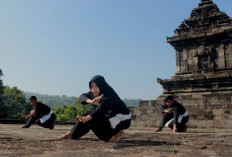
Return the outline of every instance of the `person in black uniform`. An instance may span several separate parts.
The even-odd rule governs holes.
[[[88,133],[91,129],[98,138],[106,142],[118,142],[125,134],[122,130],[129,128],[131,124],[131,113],[123,101],[119,97],[113,89],[113,88],[109,86],[103,77],[99,75],[95,75],[89,83],[90,92],[82,94],[79,99],[82,104],[92,104],[93,106],[92,111],[85,113],[84,116],[77,116],[78,120],[72,130],[63,135],[58,139],[65,139],[70,137],[74,139],[77,139]]]
[[[187,110],[179,103],[173,99],[173,96],[167,96],[165,99],[166,104],[161,107],[162,113],[162,115],[160,123],[159,128],[156,129],[155,132],[161,132],[163,127],[170,127],[173,131],[174,132],[185,132],[187,129],[186,123],[188,122],[189,118],[189,116]]]
[[[27,123],[23,126],[21,127],[24,128],[28,128],[34,123],[38,124],[40,126],[45,128],[54,129],[55,122],[56,116],[52,109],[46,105],[40,102],[37,102],[37,98],[35,96],[31,96],[30,100],[31,106],[32,104],[33,109],[30,113],[30,114],[24,116],[26,120],[27,119],[28,119]]]

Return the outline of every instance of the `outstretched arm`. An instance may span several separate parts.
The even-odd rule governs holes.
[[[30,114],[24,116],[25,119],[27,119],[31,117],[36,115],[36,113],[35,109],[31,111]]]
[[[102,99],[104,95],[102,94],[101,96],[95,97],[95,98],[91,100],[92,99],[88,99],[87,98],[86,103],[91,104],[97,106],[100,104],[101,103],[99,103],[101,99]]]
[[[86,99],[85,102],[86,103],[94,105],[99,106],[100,102],[99,104],[100,100],[104,97],[103,93],[101,96],[96,97],[92,100],[90,99]],[[92,120],[92,116],[90,115],[86,115],[88,116],[77,116],[77,117],[80,121],[81,122],[85,123],[91,120]]]
[[[95,109],[90,113],[92,114],[90,114],[93,119],[103,117],[106,115],[109,110],[113,110],[115,103],[114,101],[113,103],[113,101],[109,99],[105,99],[103,98],[101,102],[101,105],[100,105]]]
[[[92,111],[90,115],[84,116],[77,116],[77,117],[81,122],[85,123],[93,119],[94,118],[98,118],[104,116],[111,107],[111,105],[109,104],[104,103],[99,106],[93,111]]]
[[[100,96],[93,98],[93,96],[91,92],[87,92],[89,93],[85,93],[81,95],[80,95],[79,99],[81,104],[90,104],[98,106],[99,105],[99,101],[103,98],[103,94]]]

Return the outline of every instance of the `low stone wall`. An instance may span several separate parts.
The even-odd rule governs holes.
[[[185,106],[189,113],[190,117],[188,124],[189,127],[194,128],[209,128],[232,129],[232,94],[224,93],[214,93],[216,94],[209,93],[191,94],[181,94],[174,96],[176,100]],[[158,127],[160,119],[161,113],[161,107],[163,104],[165,95],[163,95],[154,100],[140,101],[140,107],[131,107],[130,109],[132,113],[132,127],[151,127],[153,128]]]
[[[26,120],[14,120],[4,119],[0,119],[0,124],[25,124],[26,122]]]
[[[130,109],[132,113],[132,126],[135,127],[155,127],[159,125],[160,118],[161,112],[161,106],[164,104],[160,102],[162,101],[156,100],[149,100],[145,101],[140,101],[140,106],[138,107],[130,107]]]
[[[0,124],[24,124],[28,121],[26,120],[18,120],[4,119],[0,119]],[[55,121],[55,124],[58,125],[73,125],[77,122],[75,121],[67,121],[63,122]]]

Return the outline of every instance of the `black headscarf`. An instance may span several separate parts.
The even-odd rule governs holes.
[[[111,100],[113,99],[117,101],[120,101],[121,100],[117,94],[112,87],[108,85],[108,84],[105,80],[103,76],[99,75],[97,75],[93,77],[92,78],[89,83],[89,87],[91,90],[91,82],[97,83],[96,84],[100,90],[100,95],[103,94],[104,94],[104,98],[111,99]]]
[[[91,82],[97,83],[96,84],[100,90],[100,95],[104,93],[104,97],[101,99],[100,103],[101,105],[96,108],[91,114],[92,117],[94,118],[106,115],[110,111],[112,112],[108,115],[111,116],[111,117],[119,113],[125,114],[129,114],[130,112],[126,105],[125,104],[119,97],[112,87],[108,85],[103,76],[97,75],[93,77],[89,83],[89,87],[91,90]]]

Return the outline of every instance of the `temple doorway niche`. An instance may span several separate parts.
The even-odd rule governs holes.
[[[203,56],[199,56],[198,59],[199,60],[198,63],[198,68],[199,70],[208,69],[209,67],[209,59],[208,55],[201,55]]]

